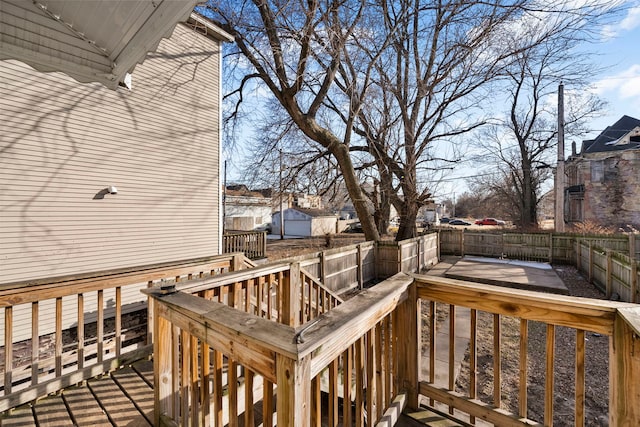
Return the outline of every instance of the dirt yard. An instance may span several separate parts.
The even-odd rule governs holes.
[[[586,356],[585,365],[586,371],[585,426],[608,426],[608,337],[593,333],[586,332]],[[574,426],[575,360],[575,330],[563,327],[556,327],[555,347],[554,426]],[[544,411],[546,325],[539,322],[529,322],[528,357],[528,417],[539,422],[543,421]],[[519,371],[519,319],[502,317],[501,373],[502,399],[502,407],[513,413],[518,413]],[[493,317],[485,312],[478,315],[478,392],[480,400],[493,405],[493,339],[492,335]],[[588,282],[571,266],[558,266],[554,269],[570,290],[570,295],[600,299],[604,299],[604,295]],[[456,385],[456,391],[464,393],[468,390],[469,370],[467,354]]]

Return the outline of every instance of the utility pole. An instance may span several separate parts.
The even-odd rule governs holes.
[[[564,211],[565,168],[564,161],[564,128],[565,124],[564,119],[564,86],[561,82],[558,88],[558,137],[557,164],[555,176],[555,202],[554,223],[556,232],[565,232]]]
[[[225,223],[226,225],[226,205],[227,183],[227,160],[225,160],[224,163],[224,174],[223,195],[223,217],[222,228],[223,236],[226,230]]]
[[[280,239],[283,240],[284,238],[284,218],[283,199],[283,195],[282,172],[283,167],[282,156],[282,151],[283,150],[279,149],[279,161],[280,165],[279,170],[279,179],[280,195],[279,199],[280,209]]]

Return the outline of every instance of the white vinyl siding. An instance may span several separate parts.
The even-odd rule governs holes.
[[[152,53],[133,71],[133,90],[109,90],[97,83],[81,84],[60,73],[40,73],[17,61],[0,61],[0,278],[0,283],[4,283],[127,267],[215,255],[220,252],[219,205],[220,201],[219,118],[219,79],[220,43],[196,33],[186,25],[178,25],[172,37],[161,42],[156,53]],[[99,194],[110,185],[117,186],[118,194]]]

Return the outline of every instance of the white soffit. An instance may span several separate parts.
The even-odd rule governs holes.
[[[154,50],[162,38],[170,36],[176,24],[186,20],[199,0],[0,0],[0,59],[17,59],[41,71],[60,71],[81,82],[99,82],[110,88],[115,88],[124,78],[126,73],[132,71],[136,64],[143,61],[147,53]]]

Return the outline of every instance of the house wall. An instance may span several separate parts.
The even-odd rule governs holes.
[[[0,61],[0,257],[1,283],[134,266],[220,254],[220,209],[219,108],[220,44],[180,23],[170,39],[164,39],[153,53],[133,71],[133,90],[109,90],[98,84],[80,84],[65,75],[40,73],[17,61]],[[104,194],[108,185],[117,186],[118,194]]]
[[[332,234],[336,233],[337,218],[333,217],[316,217],[318,218],[313,218],[311,226],[311,232],[313,236],[323,236],[327,234]]]
[[[640,162],[640,150],[623,150],[625,151],[596,153],[586,155],[576,160],[576,182],[570,182],[574,185],[584,184],[584,198],[582,202],[583,221],[591,221],[610,226],[625,226],[630,225],[636,227],[640,226]]]
[[[269,225],[271,222],[272,211],[270,198],[264,198],[237,196],[231,196],[227,195],[225,203],[225,230],[239,230],[248,231],[256,229],[257,227]]]

